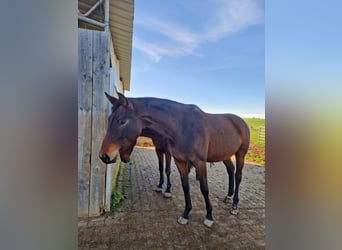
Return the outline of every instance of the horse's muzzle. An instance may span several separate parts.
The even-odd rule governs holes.
[[[127,158],[121,158],[122,162],[126,163],[130,162],[130,158],[125,159]]]
[[[117,158],[117,155],[114,155],[116,156],[112,159],[114,160],[110,160],[109,156],[105,153],[103,155],[99,155],[99,158],[106,164],[108,164],[115,163]]]

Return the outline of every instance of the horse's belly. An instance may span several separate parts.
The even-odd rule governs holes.
[[[241,144],[239,140],[238,139],[233,141],[231,140],[227,140],[221,141],[219,140],[214,143],[209,144],[207,158],[207,162],[218,162],[229,159],[229,158],[237,152]]]
[[[231,156],[235,154],[235,152],[230,151],[226,151],[224,152],[212,152],[208,154],[207,158],[207,162],[218,162],[229,159]]]

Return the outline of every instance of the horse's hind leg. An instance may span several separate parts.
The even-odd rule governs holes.
[[[164,197],[169,198],[171,197],[171,183],[170,178],[171,170],[170,166],[171,162],[171,154],[167,151],[165,154],[166,165],[165,166],[165,170],[167,178],[167,184],[165,193],[163,193],[163,195]]]
[[[242,176],[242,170],[244,166],[244,164],[246,152],[245,150],[240,150],[235,154],[236,158],[236,163],[235,184],[235,193],[233,199],[233,203],[231,211],[231,214],[235,215],[238,214],[238,209],[239,195],[238,197],[239,190],[239,186],[241,182]]]
[[[161,192],[162,191],[162,187],[164,182],[163,165],[163,152],[160,152],[162,151],[156,149],[156,152],[157,154],[159,167],[160,179],[159,183],[156,189],[157,192]]]
[[[228,175],[229,180],[228,185],[228,192],[226,196],[223,201],[223,202],[227,203],[230,200],[232,200],[232,197],[234,193],[234,174],[235,168],[231,160],[229,159],[222,162],[225,164]]]

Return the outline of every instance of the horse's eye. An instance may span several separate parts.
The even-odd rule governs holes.
[[[118,122],[121,127],[123,125],[126,124],[127,120],[119,120]]]

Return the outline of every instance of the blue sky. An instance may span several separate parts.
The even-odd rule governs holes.
[[[135,1],[131,83],[131,91],[125,92],[126,96],[133,97],[151,96],[170,99],[185,103],[192,103],[197,105],[205,111],[213,113],[234,113],[244,116],[264,117],[265,111],[265,83],[264,74],[265,70],[264,13],[264,1],[254,0],[203,0],[199,1],[189,0],[164,1],[151,0],[147,1]]]

